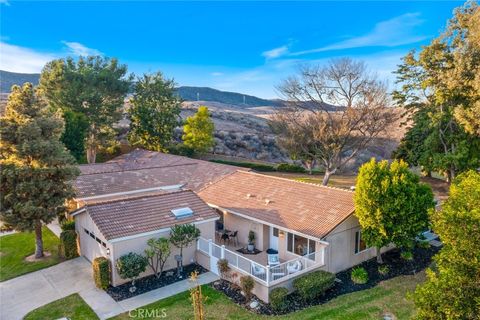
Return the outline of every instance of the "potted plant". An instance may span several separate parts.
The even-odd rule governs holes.
[[[250,229],[248,236],[248,241],[247,250],[253,252],[255,248],[255,233],[251,230]]]

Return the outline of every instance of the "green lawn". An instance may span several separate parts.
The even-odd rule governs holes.
[[[0,281],[4,281],[18,276],[24,274],[57,264],[59,263],[58,252],[59,239],[46,227],[44,227],[43,232],[44,250],[50,252],[51,256],[46,258],[41,261],[33,262],[26,262],[25,257],[32,255],[35,250],[35,237],[34,233],[18,233],[7,235],[0,237]]]
[[[32,311],[25,316],[24,320],[43,320],[58,319],[64,317],[73,320],[90,320],[99,319],[92,309],[88,306],[82,298],[77,294],[74,294],[45,305],[37,309]]]
[[[284,316],[275,317],[259,316],[247,311],[233,303],[223,294],[207,286],[203,286],[203,293],[207,297],[206,306],[206,313],[207,319],[233,319],[240,320],[263,319],[300,319],[304,320],[311,319],[347,320],[380,319],[385,312],[393,313],[398,320],[410,318],[414,312],[413,303],[405,298],[407,291],[412,291],[416,285],[424,280],[424,272],[413,276],[401,276],[381,283],[373,288],[341,296],[326,303]],[[157,310],[157,314],[161,314],[163,308],[168,319],[192,319],[193,315],[188,292],[185,292],[143,307],[142,309]],[[113,318],[114,320],[132,319],[125,313]],[[143,319],[154,319],[145,316]]]

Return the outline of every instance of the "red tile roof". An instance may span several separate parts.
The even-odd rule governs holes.
[[[128,197],[120,199],[87,201],[83,208],[90,216],[104,237],[108,240],[145,233],[171,227],[177,224],[191,223],[208,220],[214,218],[218,218],[218,214],[204,202],[193,192],[189,190],[182,190],[182,191],[163,193],[158,193],[136,197]],[[177,219],[170,210],[187,207],[193,210],[193,216]]]
[[[201,190],[197,193],[205,202],[224,209],[288,229],[294,230],[300,233],[318,238],[324,237],[340,223],[354,212],[353,192],[341,189],[321,186],[250,172],[237,171],[221,179],[215,183]]]
[[[174,155],[137,149],[127,154],[118,157],[107,163],[84,165],[79,166],[82,174],[76,179],[75,184],[77,198],[82,198],[144,189],[182,184],[187,188],[196,191],[226,175],[236,171],[237,167]]]

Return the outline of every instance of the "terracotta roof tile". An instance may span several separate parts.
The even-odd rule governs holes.
[[[341,189],[321,186],[250,172],[238,171],[224,177],[215,183],[199,191],[198,195],[206,202],[224,209],[258,219],[287,229],[291,229],[304,234],[319,238],[323,237],[354,212],[353,192]]]
[[[171,227],[177,224],[191,223],[208,219],[217,218],[218,214],[204,202],[193,192],[189,190],[183,190],[175,192],[145,195],[137,197],[128,197],[123,199],[109,200],[98,200],[92,203],[87,203],[84,208],[106,239],[110,240],[122,237],[130,236]],[[191,208],[193,212],[192,216],[179,219],[176,218],[170,210],[185,207]]]
[[[239,168],[231,166],[179,156],[138,149],[130,153],[120,156],[107,163],[86,165],[79,166],[82,173],[76,180],[75,185],[77,198],[81,198],[158,187],[182,184],[188,188],[196,191],[229,173],[235,172]]]

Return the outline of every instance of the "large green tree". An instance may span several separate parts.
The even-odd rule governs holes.
[[[207,106],[200,106],[197,111],[193,116],[187,118],[183,129],[184,133],[182,137],[183,141],[186,146],[191,148],[197,152],[205,152],[209,150],[214,144],[214,124],[211,118]]]
[[[469,171],[458,176],[450,188],[450,195],[439,211],[431,210],[431,217],[434,230],[439,236],[443,244],[441,251],[434,257],[435,267],[427,270],[427,279],[425,283],[417,287],[413,296],[417,310],[417,319],[430,320],[479,319],[480,313],[480,183],[480,174],[473,171]]]
[[[478,5],[474,2],[468,2],[466,5],[456,10],[454,17],[449,23],[446,31],[418,53],[410,52],[403,60],[397,71],[398,83],[402,86],[392,94],[398,105],[405,107],[412,121],[411,126],[399,148],[411,148],[411,151],[400,150],[396,155],[412,164],[419,164],[427,169],[441,172],[451,181],[457,173],[480,166],[480,139],[477,131],[480,126],[479,108],[480,98],[480,45],[476,42],[480,20]],[[417,154],[412,158],[407,154],[410,152]]]
[[[1,147],[0,152],[0,166],[1,170],[0,179],[0,215],[2,221],[20,231],[35,231],[36,239],[36,246],[35,257],[39,258],[43,256],[42,224],[50,223],[54,218],[66,211],[66,201],[74,195],[71,182],[79,173],[74,160],[59,140],[63,131],[63,119],[59,113],[52,113],[46,103],[34,90],[32,84],[28,83],[22,87],[14,86],[8,99],[5,114],[0,120]]]
[[[394,161],[390,164],[386,160],[378,162],[373,159],[360,168],[357,180],[354,198],[355,206],[355,214],[358,218],[362,229],[362,237],[369,247],[377,247],[377,262],[382,263],[380,249],[391,243],[405,250],[412,250],[414,243],[415,237],[428,226],[428,210],[434,206],[433,194],[429,186],[419,182],[419,177],[410,171],[407,164],[402,161]]]
[[[166,151],[172,141],[175,129],[180,123],[180,105],[181,101],[175,93],[175,82],[170,79],[165,79],[161,73],[159,72],[152,74],[145,74],[136,81],[134,94],[130,102],[131,105],[128,111],[131,122],[128,138],[132,145],[139,145],[146,149],[156,151]]]
[[[76,120],[88,120],[88,126],[84,135],[87,163],[95,163],[98,149],[109,145],[115,134],[113,126],[121,117],[125,99],[130,87],[131,77],[127,76],[127,67],[118,63],[117,59],[106,58],[99,56],[81,57],[77,60],[70,58],[54,60],[46,64],[41,74],[40,81],[40,88],[47,98],[51,106],[76,115]],[[72,150],[78,150],[78,142],[68,138],[72,132],[78,132],[78,121],[74,121],[72,117],[68,118],[64,142],[68,142],[67,149]],[[82,139],[81,134],[78,139]]]

